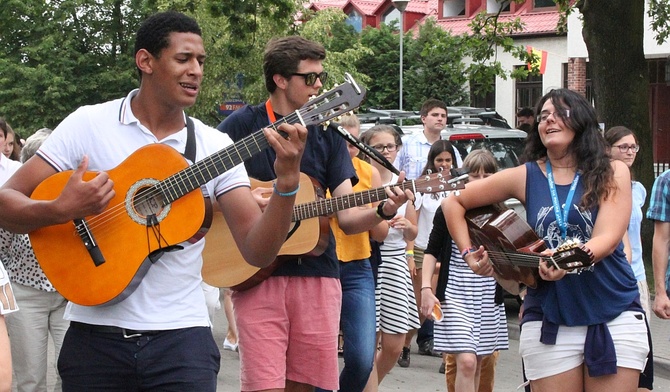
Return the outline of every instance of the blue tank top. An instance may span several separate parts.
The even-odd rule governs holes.
[[[574,274],[569,274],[559,281],[553,282],[540,281],[536,289],[529,289],[524,302],[524,308],[530,318],[536,319],[542,313],[547,320],[559,325],[578,326],[599,324],[610,321],[629,308],[636,299],[638,294],[636,279],[623,251],[623,243],[620,243],[614,253],[595,264],[592,270]],[[561,244],[561,233],[556,223],[553,205],[547,179],[536,162],[525,163],[527,171],[526,182],[526,211],[528,223],[538,236],[544,240],[548,248],[555,249]],[[577,238],[584,244],[590,239],[599,209],[581,210],[578,207],[583,194],[581,180],[576,189],[568,217],[567,238]],[[571,185],[556,185],[559,200],[562,208]]]

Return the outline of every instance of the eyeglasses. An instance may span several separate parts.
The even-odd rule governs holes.
[[[542,123],[546,122],[549,116],[551,115],[556,119],[558,118],[562,119],[569,118],[570,116],[570,110],[566,109],[563,114],[556,111],[552,112],[543,112],[539,115],[537,117],[538,122]]]
[[[627,144],[621,144],[619,145],[614,145],[611,147],[617,147],[621,153],[625,153],[629,151],[630,149],[633,153],[637,153],[640,149],[640,145],[634,144],[631,145]]]
[[[322,82],[320,83],[325,84],[327,80],[328,74],[328,73],[324,71],[320,73],[313,72],[305,73],[293,73],[292,75],[298,76],[302,76],[305,80],[306,85],[309,86],[313,86],[316,82],[317,78]]]
[[[381,145],[375,145],[371,147],[380,153],[383,152],[385,148],[388,152],[393,152],[397,150],[398,145],[394,144],[383,145],[379,144]]]

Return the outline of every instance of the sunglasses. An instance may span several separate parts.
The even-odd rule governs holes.
[[[326,83],[328,75],[328,73],[324,71],[320,73],[313,72],[305,73],[293,73],[292,75],[298,76],[302,76],[305,80],[306,85],[309,86],[313,86],[316,82],[317,78],[321,81],[322,85]]]

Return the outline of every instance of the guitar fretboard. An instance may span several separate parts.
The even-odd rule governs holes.
[[[262,131],[257,131],[235,143],[173,175],[160,182],[156,186],[162,193],[167,204],[171,203],[223,173],[270,146]],[[274,129],[278,125],[279,121],[271,125]]]
[[[269,147],[269,143],[261,129],[231,145],[201,160],[156,184],[154,188],[162,194],[163,204],[166,205],[171,203],[232,168],[261,151]],[[274,122],[268,126],[286,137],[285,133],[276,129],[283,123],[293,124],[298,122],[305,126],[319,124],[352,110],[359,106],[365,96],[365,90],[360,87],[348,76],[347,81],[311,100],[298,110]]]
[[[371,203],[388,198],[384,187],[363,191],[343,196],[318,200],[313,202],[301,204],[294,206],[293,216],[292,221],[298,221],[320,216],[329,215],[337,211]],[[415,180],[409,180],[392,186],[400,186],[402,190],[409,189],[416,193]]]

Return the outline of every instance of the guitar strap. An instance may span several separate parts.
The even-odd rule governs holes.
[[[187,139],[185,149],[183,156],[193,163],[196,161],[196,146],[194,126],[193,120],[187,115],[186,117]],[[213,212],[212,201],[208,195],[205,199],[205,216],[201,227],[196,234],[187,241],[191,243],[195,243],[204,237],[204,236],[208,231],[211,226],[213,217]]]

